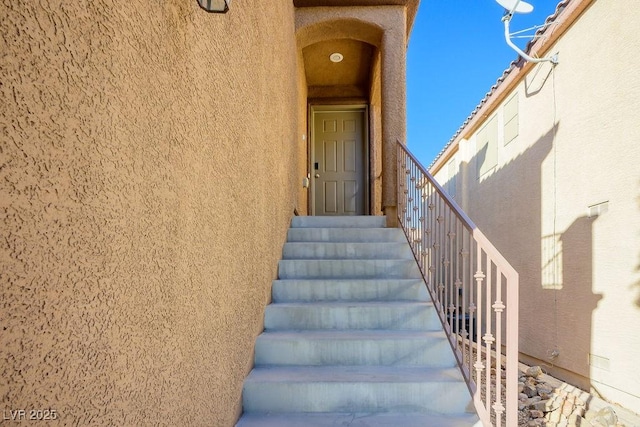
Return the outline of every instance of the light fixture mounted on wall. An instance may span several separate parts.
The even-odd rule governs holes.
[[[212,13],[227,13],[231,2],[231,0],[197,0],[200,7],[206,11]]]

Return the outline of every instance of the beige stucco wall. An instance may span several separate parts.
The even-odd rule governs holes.
[[[298,92],[297,115],[298,125],[296,137],[299,139],[297,156],[298,164],[298,168],[297,173],[300,178],[297,201],[297,205],[299,210],[298,215],[311,215],[310,196],[310,184],[305,188],[302,184],[305,177],[311,180],[309,158],[310,154],[309,143],[310,136],[308,126],[309,119],[308,100],[308,89],[305,72],[304,61],[302,50],[298,48],[296,65],[297,71],[297,88]]]
[[[54,409],[61,425],[233,425],[239,413],[242,382],[251,365],[255,337],[259,332],[289,220],[298,202],[302,203],[298,162],[302,132],[298,126],[296,56],[292,2],[234,2],[228,15],[213,15],[200,10],[194,0],[62,2],[3,2],[0,6],[0,328],[0,410]]]
[[[369,177],[371,185],[371,199],[370,214],[375,215],[384,215],[382,203],[382,184],[383,180],[382,143],[383,138],[382,127],[382,105],[381,82],[381,55],[379,51],[374,58],[371,77],[369,114],[370,161],[370,172]]]
[[[488,118],[498,115],[498,166],[481,178],[477,175],[478,161],[477,131],[466,140],[461,139],[454,159],[459,165],[456,181],[459,203],[520,273],[520,349],[532,363],[541,363],[547,370],[584,387],[590,387],[605,398],[640,413],[640,372],[637,367],[640,353],[640,217],[640,127],[637,114],[640,109],[640,60],[637,54],[640,9],[615,0],[597,0],[578,20],[550,51],[559,52],[560,64],[554,69],[547,63],[534,67],[515,89],[519,98],[519,135],[505,147],[503,137],[503,104]],[[608,211],[597,217],[588,217],[588,206],[608,201]],[[443,183],[451,178],[444,167],[437,174]],[[555,349],[560,353],[556,358],[551,357]]]

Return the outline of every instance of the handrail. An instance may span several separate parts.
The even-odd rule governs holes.
[[[421,163],[404,145],[397,141],[398,146],[404,153],[404,154],[410,158],[412,162],[416,164],[426,177],[430,177],[431,184],[449,206],[461,219],[468,229],[472,230],[477,228],[473,222],[457,204],[454,200],[451,199],[443,188],[431,175]]]
[[[472,395],[475,408],[484,426],[515,426],[518,422],[518,274],[494,246],[433,177],[401,142],[397,142],[398,203],[398,219],[406,235],[466,382]]]

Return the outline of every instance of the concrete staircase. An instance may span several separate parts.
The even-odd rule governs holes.
[[[273,283],[273,302],[265,310],[265,332],[258,337],[255,350],[255,367],[245,381],[243,392],[244,413],[236,426],[308,427],[319,426],[457,427],[480,425],[476,413],[467,411],[472,407],[470,394],[459,371],[408,244],[401,230],[384,228],[385,217],[294,217],[279,267],[279,279]]]

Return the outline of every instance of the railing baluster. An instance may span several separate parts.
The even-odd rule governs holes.
[[[436,205],[436,220],[437,242],[437,258],[435,262],[437,269],[438,300],[440,307],[440,309],[443,313],[445,309],[443,305],[443,272],[442,268],[443,258],[443,250],[441,210],[442,210],[441,201],[438,197],[435,201]]]
[[[462,238],[459,220],[454,215],[455,229],[455,244],[454,255],[456,260],[455,271],[455,306],[456,320],[455,318],[456,325],[455,334],[460,337],[464,328],[464,313],[462,310],[461,296],[463,291],[462,286],[461,272],[462,262],[462,245],[461,240]],[[460,340],[456,339],[457,349],[460,349]],[[464,363],[464,359],[460,362]],[[462,322],[462,328],[460,327]]]
[[[474,276],[476,280],[476,298],[477,306],[476,310],[477,314],[476,337],[476,350],[475,377],[478,389],[477,390],[477,399],[482,400],[481,396],[481,392],[483,384],[482,371],[484,367],[481,359],[482,351],[481,345],[482,341],[481,336],[481,330],[483,314],[482,305],[482,282],[485,276],[483,272],[481,263],[482,259],[482,251],[480,246],[480,242],[476,242],[476,255],[477,269]],[[486,402],[482,401],[482,404],[486,411]]]
[[[461,296],[460,308],[463,321],[461,335],[462,364],[464,368],[467,364],[467,360],[468,360],[465,341],[469,336],[469,324],[471,319],[467,317],[467,300],[468,296],[466,272],[467,273],[466,263],[468,259],[468,248],[465,242],[466,233],[463,231],[465,230],[461,222],[459,222],[461,243],[460,258],[460,276],[462,289]]]
[[[429,208],[430,212],[430,228],[431,232],[430,243],[430,248],[431,254],[430,258],[429,273],[431,282],[431,288],[434,295],[437,295],[437,264],[436,260],[437,256],[437,236],[436,215],[437,217],[436,209],[436,205],[434,201],[433,191],[430,196]],[[434,300],[434,305],[438,302]]]
[[[474,371],[473,367],[474,359],[474,347],[473,345],[477,322],[475,321],[476,317],[476,308],[473,277],[474,279],[474,248],[472,235],[469,232],[469,251],[468,280],[467,284],[469,287],[469,311],[470,319],[473,319],[469,326],[468,344],[469,348],[469,367],[470,377],[474,378]]]
[[[447,249],[445,256],[444,266],[445,270],[445,280],[444,280],[447,297],[445,303],[446,308],[449,315],[451,332],[454,333],[454,324],[453,285],[455,279],[452,274],[453,262],[452,256],[453,244],[453,237],[451,229],[451,223],[450,208],[449,210],[445,204],[445,221],[444,219],[445,226]]]
[[[492,326],[491,292],[492,276],[492,265],[489,255],[487,254],[485,267],[486,269],[486,280],[485,301],[484,306],[486,318],[485,324],[486,326],[485,333],[483,337],[485,348],[485,365],[486,369],[485,374],[485,405],[490,411],[492,397],[490,388],[491,384],[491,354],[493,341]]]
[[[445,205],[443,203],[442,210],[442,232],[443,246],[442,269],[443,278],[442,282],[443,300],[443,309],[446,314],[450,329],[452,332],[452,325],[451,316],[452,314],[450,304],[450,277],[449,273],[450,260],[449,256],[451,243],[450,234],[448,228],[449,223],[447,219],[448,213]]]
[[[496,417],[496,425],[499,427],[502,425],[502,415],[505,409],[502,403],[502,356],[500,350],[502,347],[502,314],[505,307],[502,301],[502,274],[501,270],[498,266],[496,269],[496,300],[493,306],[496,322],[496,362],[496,387],[495,394],[496,398],[493,407]]]

